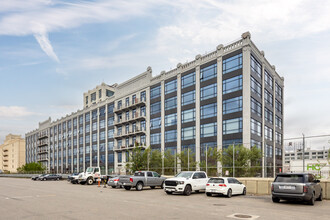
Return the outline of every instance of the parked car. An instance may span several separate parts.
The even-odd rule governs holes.
[[[124,176],[119,178],[119,184],[121,184],[126,190],[130,190],[132,188],[136,188],[137,192],[142,190],[144,186],[150,186],[151,189],[153,189],[157,186],[163,188],[163,185],[166,178],[165,177],[161,177],[161,175],[156,172],[150,171],[136,171],[133,176]]]
[[[166,179],[165,184],[164,191],[168,194],[176,193],[180,193],[188,196],[190,195],[192,191],[198,192],[202,190],[204,191],[206,188],[206,184],[208,180],[207,174],[205,172],[199,171],[184,171],[177,174],[174,178]]]
[[[234,178],[224,177],[219,177],[215,178],[210,178],[206,185],[206,195],[208,196],[212,196],[212,194],[225,195],[229,198],[233,195],[246,195],[246,186]]]
[[[46,175],[48,174],[40,174],[42,175],[37,175],[32,177],[31,180],[37,181],[35,180],[41,180],[39,179]]]
[[[322,189],[320,184],[320,180],[315,179],[314,175],[309,173],[282,173],[277,175],[271,187],[272,195],[272,201],[276,203],[280,202],[280,200],[294,200],[307,201],[307,204],[314,205],[316,199],[317,200],[322,201]]]
[[[57,174],[48,174],[38,179],[42,180],[40,181],[53,180],[61,180],[62,178],[62,176]]]
[[[79,173],[74,173],[71,175],[69,175],[67,181],[72,183],[73,184],[77,184],[78,183],[78,179]]]
[[[122,188],[122,186],[119,182],[119,180],[121,177],[125,177],[122,175],[110,175],[108,179],[108,183],[107,181],[108,186],[111,186],[113,188]]]

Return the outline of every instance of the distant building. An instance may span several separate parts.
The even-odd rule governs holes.
[[[328,154],[329,149],[323,148],[325,149],[319,150],[312,150],[309,148],[308,147],[305,151],[305,160],[316,160],[327,159],[329,155]],[[285,151],[284,159],[284,163],[289,165],[290,161],[298,160],[302,160],[303,158],[303,153],[302,149],[297,149],[292,151]]]
[[[25,140],[19,135],[8,134],[6,137],[4,144],[0,145],[0,169],[4,172],[17,172],[17,168],[18,168],[25,164]]]
[[[252,41],[250,33],[246,31],[240,39],[227,45],[218,45],[213,52],[203,55],[197,55],[194,60],[183,64],[178,63],[176,68],[167,72],[163,71],[158,76],[152,76],[152,70],[149,66],[146,71],[122,83],[110,86],[105,83],[83,94],[84,108],[54,121],[50,119],[39,124],[37,129],[26,133],[26,162],[38,161],[43,163],[50,172],[81,172],[90,166],[100,166],[103,173],[119,173],[125,168],[135,144],[161,151],[169,151],[173,154],[191,151],[195,156],[193,160],[198,164],[206,161],[206,153],[209,148],[220,150],[232,144],[242,144],[248,148],[255,146],[262,151],[263,155],[261,162],[262,170],[261,176],[273,176],[282,169],[283,129],[283,109],[284,79],[275,71],[275,66],[271,65],[265,57],[265,53],[259,50]],[[221,167],[218,162],[218,171]]]
[[[323,179],[327,179],[330,178],[330,166],[328,160],[324,159],[315,159],[309,160],[311,159],[306,159],[305,162],[305,169],[303,169],[303,160],[292,160],[288,163],[285,164],[284,168],[284,172],[286,172],[299,173],[304,171],[307,172],[312,173],[318,177]]]

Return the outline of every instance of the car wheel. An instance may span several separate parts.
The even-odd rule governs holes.
[[[210,197],[211,196],[213,195],[210,193],[206,193],[206,195]]]
[[[174,192],[166,191],[167,194],[170,195]]]
[[[184,190],[184,195],[189,196],[191,194],[192,190],[190,185],[186,185],[185,189]]]
[[[280,201],[280,199],[275,197],[272,197],[272,201],[275,203],[279,203]]]
[[[46,181],[46,178],[43,178],[43,181]]]
[[[112,188],[116,188],[116,186],[111,186]]]
[[[151,189],[155,189],[155,186],[150,186]]]
[[[242,195],[246,195],[246,188],[244,187],[242,194]]]
[[[317,199],[317,201],[322,201],[323,199],[323,194],[321,189],[320,194],[320,195]]]
[[[58,181],[61,179],[57,178],[57,182]]]
[[[160,189],[164,189],[164,185],[165,185],[164,181],[163,181],[160,187],[162,188]]]
[[[141,191],[143,188],[143,183],[142,182],[138,182],[136,186],[136,190],[139,191]]]
[[[93,182],[93,178],[89,177],[91,178],[88,178],[87,183],[88,185],[92,185],[94,181]]]
[[[227,197],[230,198],[232,197],[232,190],[230,189],[228,189],[227,193]]]
[[[85,185],[87,183],[84,181],[79,183],[82,185]]]
[[[125,190],[130,190],[132,188],[129,186],[124,186]]]
[[[314,191],[311,198],[308,202],[308,204],[313,206],[315,203],[315,196]]]

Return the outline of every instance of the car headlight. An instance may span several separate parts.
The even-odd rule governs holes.
[[[183,185],[184,183],[184,181],[178,181],[178,185]]]

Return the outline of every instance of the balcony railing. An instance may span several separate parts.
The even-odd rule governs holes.
[[[48,157],[40,157],[38,158],[37,159],[38,162],[44,161],[48,161]]]
[[[44,140],[40,140],[37,142],[37,146],[39,147],[48,145],[48,140],[46,139],[42,139]]]
[[[39,153],[37,154],[41,154],[48,153],[48,149],[44,149],[36,151]]]
[[[40,132],[38,138],[41,139],[48,137],[49,133],[48,135],[48,132]]]
[[[136,98],[136,99],[132,101],[127,103],[128,102],[124,102],[121,106],[118,107],[118,106],[114,108],[114,112],[118,112],[126,110],[140,105],[146,104],[146,102],[147,101],[143,100]]]
[[[131,136],[143,133],[147,132],[146,131],[146,129],[145,128],[139,129],[141,128],[137,126],[134,130],[131,130],[119,133],[118,132],[114,134],[114,138],[119,138],[127,136]]]
[[[115,147],[114,150],[114,151],[118,151],[129,150],[133,149],[135,146],[134,144],[131,144],[127,146],[125,145],[119,147]],[[147,147],[144,145],[140,145],[142,146],[138,145],[141,147],[145,149]]]
[[[127,117],[125,116],[126,117],[122,116],[122,119],[119,119],[115,120],[115,125],[123,124],[139,120],[142,120],[146,118],[146,117],[145,113],[140,114],[142,113],[140,111],[136,111],[134,115],[133,115],[134,117],[125,118]],[[130,116],[132,116],[131,113]]]

